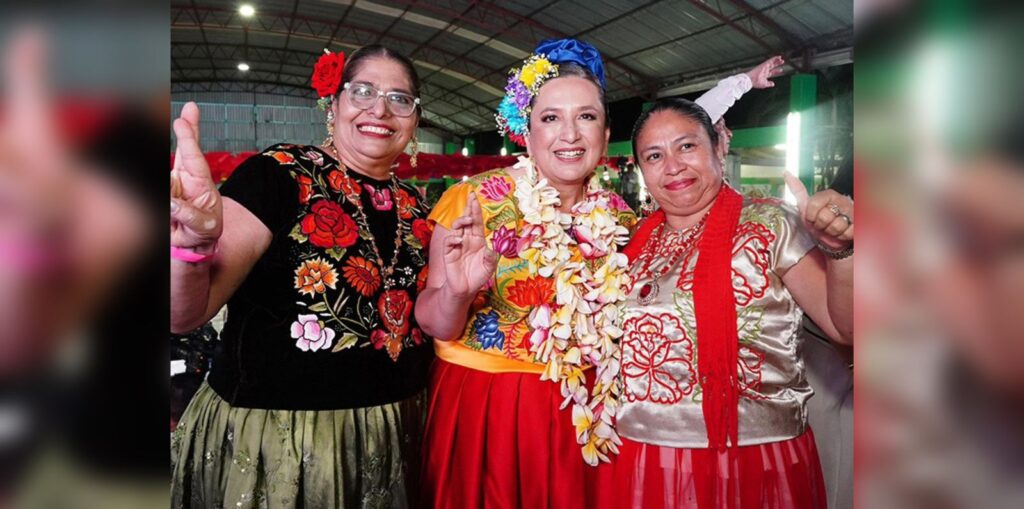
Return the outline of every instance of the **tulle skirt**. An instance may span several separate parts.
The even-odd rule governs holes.
[[[571,421],[571,409],[559,410],[561,398],[557,384],[540,380],[536,373],[488,373],[436,359],[431,376],[427,423],[425,433],[422,471],[424,491],[420,502],[426,507],[447,508],[551,508],[566,509],[592,507],[595,503],[588,500],[588,476],[597,470],[584,464]]]
[[[609,464],[601,465],[591,482],[591,489],[597,494],[595,508],[643,508],[748,509],[814,509],[827,507],[825,487],[812,431],[808,431],[793,439],[772,443],[732,448],[721,451],[706,449],[685,449],[646,444],[625,439],[619,455]]]

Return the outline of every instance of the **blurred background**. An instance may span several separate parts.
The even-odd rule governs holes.
[[[9,1],[0,7],[0,326],[0,507],[160,507],[167,503],[167,376],[166,177],[169,76],[167,8],[132,2],[33,3],[32,7]]]
[[[858,240],[856,381],[857,386],[856,495],[861,507],[1024,507],[1024,329],[1020,316],[1024,306],[1024,97],[1021,93],[1022,5],[1018,2],[945,1],[941,2],[869,1],[855,3],[857,60],[855,78],[855,150],[860,230]]]

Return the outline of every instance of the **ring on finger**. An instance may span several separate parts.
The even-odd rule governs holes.
[[[829,203],[827,207],[834,215],[838,216],[842,215],[842,211],[841,210],[837,205],[833,203]]]
[[[838,216],[846,221],[848,226],[852,226],[853,225],[853,221],[852,220],[849,216],[845,214],[839,213]]]

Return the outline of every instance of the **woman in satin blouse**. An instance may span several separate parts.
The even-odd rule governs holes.
[[[806,418],[806,401],[812,394],[799,353],[802,314],[806,312],[835,342],[852,342],[853,200],[828,189],[810,197],[795,177],[785,176],[797,199],[797,209],[778,200],[746,198],[723,181],[719,136],[703,108],[685,99],[662,99],[638,119],[633,132],[633,147],[648,188],[661,209],[643,222],[625,251],[630,260],[630,281],[622,327],[622,402],[616,422],[623,441],[620,455],[602,474],[611,493],[600,500],[610,507],[825,507],[825,493],[814,440]]]

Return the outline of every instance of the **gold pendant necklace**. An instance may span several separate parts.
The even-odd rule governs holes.
[[[649,269],[655,258],[655,253],[644,253],[645,263],[632,279],[629,290],[640,279],[646,276],[652,278],[640,288],[637,298],[639,304],[645,306],[650,305],[658,296],[660,289],[658,281],[672,269],[686,251],[692,248],[698,235],[702,232],[708,213],[706,213],[699,222],[692,227],[678,248],[674,250],[672,257],[668,259],[662,270],[655,274]],[[657,235],[651,236],[655,246],[667,246],[663,238],[667,223],[661,223]]]

